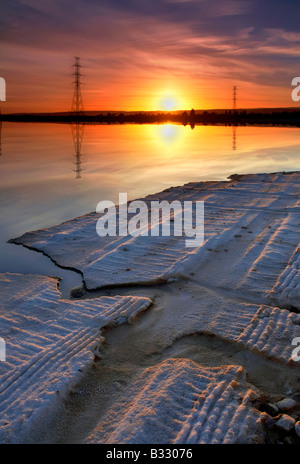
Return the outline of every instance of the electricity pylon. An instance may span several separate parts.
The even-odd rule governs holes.
[[[74,171],[76,174],[76,179],[81,178],[81,173],[83,169],[81,165],[81,149],[84,131],[84,121],[80,121],[80,117],[74,122],[72,122],[71,127],[72,135],[75,151],[75,162],[74,160],[75,167]],[[82,66],[80,64],[80,57],[75,57],[74,69],[74,73],[75,79],[73,83],[74,85],[74,91],[72,103],[71,112],[75,115],[79,116],[84,115],[84,109],[82,97],[81,92],[81,83],[80,79],[81,75],[82,75],[80,71]]]
[[[80,59],[79,57],[75,57],[75,62],[73,66],[74,67],[74,71],[73,75],[75,76],[75,79],[73,83],[74,85],[74,91],[72,104],[71,111],[73,113],[80,114],[84,114],[84,109],[82,97],[81,92],[81,85],[80,78],[82,74],[81,74],[80,70],[82,66],[80,64]]]
[[[233,86],[233,111],[236,111],[237,107],[237,86]]]

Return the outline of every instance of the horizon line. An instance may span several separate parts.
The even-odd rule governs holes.
[[[300,106],[298,107],[289,106],[285,107],[279,106],[273,107],[257,107],[249,108],[245,107],[233,109],[234,108],[221,108],[199,109],[192,108],[188,109],[168,110],[110,110],[86,110],[82,112],[82,114],[95,113],[99,114],[106,113],[144,113],[151,114],[149,113],[172,114],[185,112],[189,112],[193,109],[195,112],[214,111],[232,111],[236,112],[240,111],[261,110],[289,110],[300,111]],[[67,111],[54,111],[26,112],[22,111],[10,113],[5,113],[0,110],[0,115],[43,115],[66,114],[75,114],[71,110]]]

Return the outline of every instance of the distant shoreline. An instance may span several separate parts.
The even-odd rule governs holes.
[[[0,114],[0,120],[14,122],[50,122],[76,124],[124,124],[128,123],[133,124],[159,124],[172,123],[176,124],[189,125],[193,128],[196,125],[245,125],[277,125],[287,126],[300,127],[300,109],[286,108],[280,109],[270,109],[226,110],[195,110],[179,112],[104,112],[68,113],[46,113]]]

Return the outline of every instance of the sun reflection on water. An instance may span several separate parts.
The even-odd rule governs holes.
[[[164,124],[166,125],[159,126],[158,129],[158,135],[160,139],[160,141],[168,145],[174,145],[178,139],[179,134],[179,130],[178,126],[173,125],[169,124]]]

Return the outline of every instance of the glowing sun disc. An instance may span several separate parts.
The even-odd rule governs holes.
[[[160,104],[162,108],[163,109],[169,111],[175,109],[178,104],[177,100],[174,96],[170,95],[166,95],[168,96],[165,96],[161,99]]]

